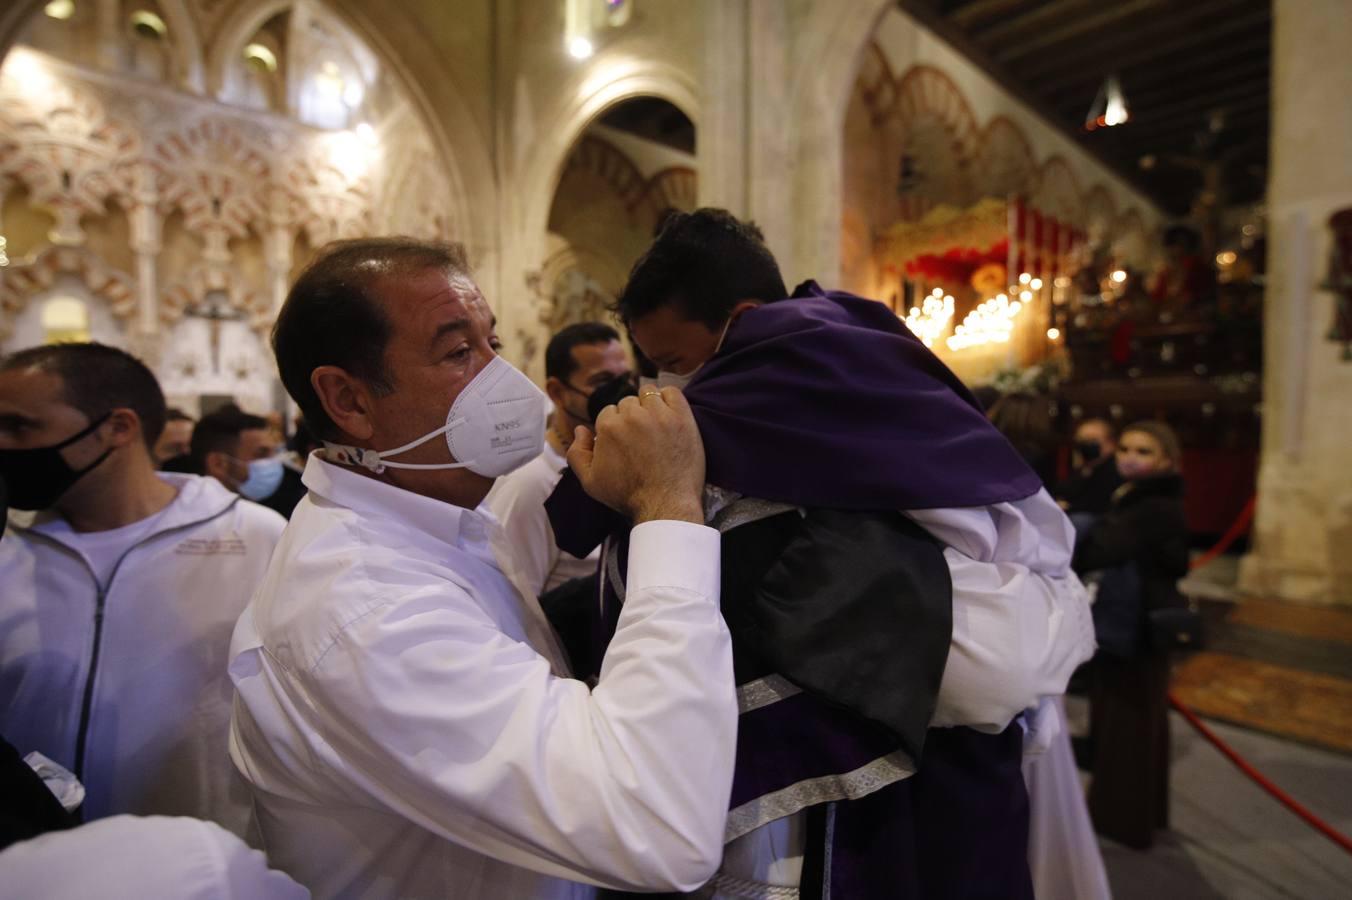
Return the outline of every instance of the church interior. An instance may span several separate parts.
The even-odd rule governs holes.
[[[1180,436],[1192,570],[1181,586],[1207,627],[1203,648],[1176,663],[1172,693],[1334,830],[1352,831],[1352,338],[1352,5],[1342,0],[341,0],[8,0],[0,11],[0,354],[59,341],[96,341],[130,350],[152,368],[170,405],[195,418],[227,404],[289,423],[296,409],[279,381],[268,333],[294,278],[333,239],[397,234],[464,244],[511,363],[543,385],[549,336],[573,322],[607,321],[632,268],[672,212],[723,207],[757,224],[791,286],[808,279],[882,303],[988,406],[1031,397],[1023,427],[1044,437],[1046,470],[1064,477],[1080,422],[1163,420]],[[1173,838],[1146,854],[1102,842],[1115,897],[1333,897],[1352,885],[1352,857],[1249,782],[1175,714]]]

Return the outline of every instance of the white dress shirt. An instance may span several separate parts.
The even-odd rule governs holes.
[[[649,522],[632,530],[626,605],[595,690],[564,676],[559,650],[534,598],[522,597],[502,574],[491,546],[501,531],[484,507],[471,511],[408,492],[327,462],[315,454],[305,472],[309,494],[297,507],[259,591],[236,628],[230,671],[237,690],[229,751],[255,791],[256,812],[270,859],[320,897],[535,898],[588,897],[594,891],[578,881],[634,890],[693,890],[711,876],[720,858],[733,767],[737,709],[729,636],[719,613],[719,535],[703,525]]]
[[[514,472],[497,480],[485,502],[502,525],[510,558],[502,561],[520,590],[537,597],[571,579],[592,575],[596,572],[600,553],[599,547],[586,557],[581,559],[558,549],[544,504],[556,486],[568,462],[546,440],[543,452],[533,460]]]
[[[10,846],[0,854],[0,897],[52,900],[144,900],[161,897],[176,900],[308,900],[309,892],[283,873],[270,869],[264,855],[214,823],[186,817],[142,817],[118,815],[67,830],[51,832]]]

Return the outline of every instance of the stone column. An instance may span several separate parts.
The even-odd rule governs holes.
[[[722,206],[737,215],[754,219],[781,263],[791,249],[790,199],[787,184],[790,177],[793,125],[789,114],[787,62],[790,33],[784,4],[778,0],[705,0],[702,10],[704,29],[700,72],[702,112],[697,141],[698,164],[698,194],[700,206]]]
[[[131,248],[135,256],[138,301],[135,340],[138,351],[144,356],[155,349],[155,341],[159,332],[159,311],[157,273],[157,260],[161,247],[161,221],[156,207],[157,199],[154,183],[154,172],[147,163],[136,168],[133,201],[129,216]]]
[[[1268,188],[1268,283],[1265,301],[1264,422],[1254,547],[1241,564],[1241,590],[1254,596],[1306,602],[1352,604],[1352,419],[1346,399],[1352,395],[1352,364],[1341,360],[1340,347],[1324,338],[1332,319],[1333,295],[1319,287],[1325,276],[1331,237],[1327,225],[1330,213],[1352,205],[1352,60],[1345,51],[1352,43],[1352,21],[1345,0],[1275,0],[1274,9],[1271,160]]]
[[[102,66],[112,71],[118,71],[122,66],[123,40],[123,29],[126,25],[122,18],[122,4],[117,0],[98,0],[96,8],[97,36],[97,56]]]
[[[290,230],[281,224],[272,224],[265,239],[265,257],[269,281],[272,310],[274,314],[279,311],[287,295],[292,264],[293,240]]]
[[[700,10],[703,23],[699,76],[701,96],[701,114],[697,136],[697,193],[699,206],[722,206],[737,215],[745,215],[748,209],[746,142],[748,124],[746,86],[747,0],[704,0]]]

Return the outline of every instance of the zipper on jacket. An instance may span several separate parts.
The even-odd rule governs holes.
[[[94,614],[94,631],[89,668],[87,674],[81,704],[80,718],[77,730],[73,774],[83,783],[83,773],[89,721],[92,714],[92,703],[101,645],[106,598],[113,579],[110,577],[107,589],[97,586],[96,602]]]
[[[122,563],[135,549],[169,534],[202,525],[230,511],[239,502],[237,497],[226,506],[212,515],[149,535],[127,548],[115,563],[108,580],[106,587],[99,584],[97,576],[82,554],[58,540],[42,533],[27,529],[16,529],[28,537],[36,537],[73,555],[84,565],[96,587],[96,600],[94,614],[94,631],[89,666],[82,695],[81,706],[72,771],[76,778],[83,783],[84,779],[84,762],[99,658],[107,597]]]

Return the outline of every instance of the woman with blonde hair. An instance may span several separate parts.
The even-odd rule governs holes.
[[[1172,429],[1159,421],[1138,421],[1122,431],[1114,461],[1125,482],[1114,495],[1109,510],[1082,537],[1076,548],[1074,568],[1081,574],[1104,571],[1097,604],[1109,605],[1110,582],[1113,606],[1126,612],[1118,621],[1111,642],[1101,627],[1092,696],[1093,774],[1088,805],[1098,833],[1140,850],[1151,846],[1155,829],[1168,827],[1169,741],[1167,711],[1170,649],[1151,626],[1152,613],[1187,606],[1176,583],[1188,570],[1188,536],[1184,514],[1180,443]]]

